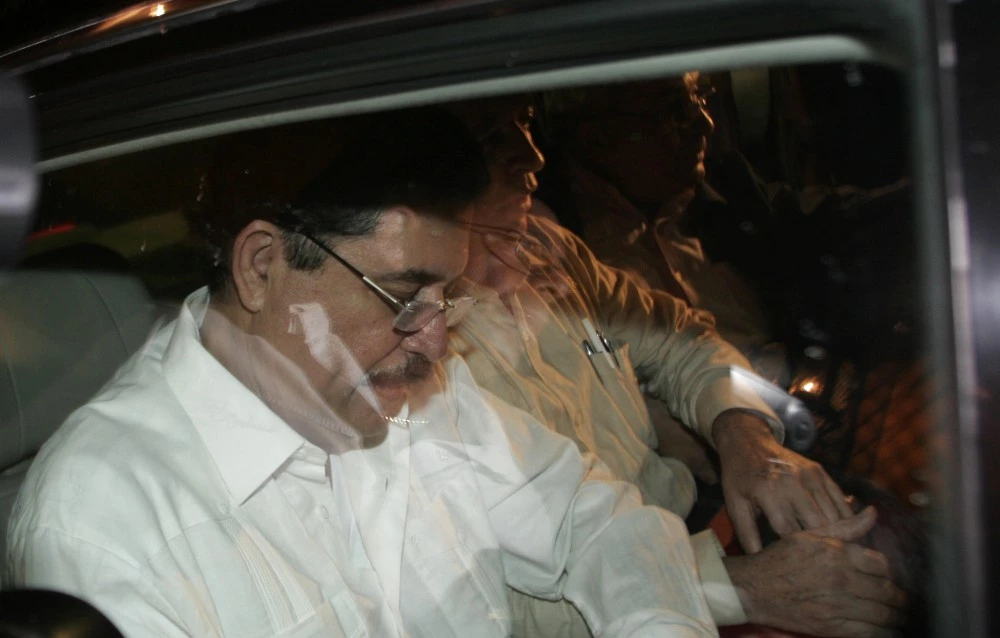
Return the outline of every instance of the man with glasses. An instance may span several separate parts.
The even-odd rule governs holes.
[[[73,414],[40,453],[29,473],[12,520],[6,578],[8,584],[64,590],[91,602],[130,636],[509,636],[512,625],[505,584],[540,597],[573,600],[596,634],[615,636],[715,636],[682,521],[666,511],[644,506],[635,490],[530,416],[480,392],[461,359],[446,356],[449,329],[473,301],[452,291],[466,264],[469,204],[484,190],[488,178],[479,147],[455,118],[440,110],[419,110],[376,117],[310,186],[287,200],[242,206],[227,219],[210,219],[215,268],[210,286],[187,297],[176,320],[159,329],[95,399]],[[241,157],[230,175],[259,179]],[[212,211],[223,198],[215,196],[204,205]]]
[[[705,157],[715,124],[705,107],[713,90],[696,71],[677,78],[553,94],[548,102],[552,109],[553,133],[561,150],[556,162],[568,183],[568,200],[561,203],[579,216],[582,237],[602,261],[637,274],[654,288],[668,291],[695,308],[711,311],[720,334],[744,352],[756,354],[770,341],[772,328],[755,283],[729,265],[708,259],[702,241],[692,231],[701,210],[723,200],[705,184]],[[761,247],[756,236],[766,232],[758,218],[747,215],[742,228],[744,252]],[[774,260],[777,256],[773,249],[756,254],[756,261]]]
[[[480,301],[452,337],[454,349],[465,359],[480,385],[516,407],[538,416],[548,426],[599,457],[617,477],[636,483],[646,501],[686,517],[696,497],[690,469],[659,443],[639,383],[719,452],[726,501],[740,540],[750,556],[724,559],[712,532],[692,538],[701,580],[715,620],[720,624],[755,622],[797,631],[836,636],[882,635],[882,627],[898,624],[904,595],[891,583],[884,558],[849,542],[863,537],[874,523],[874,511],[852,512],[843,494],[820,466],[780,446],[783,429],[773,413],[755,393],[730,374],[733,367],[748,368],[750,364],[714,331],[712,320],[675,297],[640,286],[631,276],[600,263],[578,237],[543,218],[529,214],[543,159],[530,134],[532,107],[526,98],[500,98],[452,107],[486,146],[492,185],[475,204],[465,289]],[[512,592],[516,636],[588,636],[588,628],[572,607]],[[786,539],[762,551],[756,521],[760,514]]]

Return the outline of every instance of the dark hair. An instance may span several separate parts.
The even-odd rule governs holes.
[[[479,144],[455,116],[436,106],[381,114],[370,118],[336,154],[319,175],[294,195],[264,194],[235,206],[224,206],[228,198],[207,197],[204,206],[204,238],[213,252],[208,275],[212,292],[225,291],[231,280],[232,249],[235,238],[246,225],[257,219],[270,221],[281,227],[285,258],[294,269],[317,270],[327,257],[322,251],[295,231],[302,228],[317,237],[360,236],[373,232],[386,208],[404,205],[420,214],[450,219],[456,217],[484,192],[489,183],[488,170]],[[211,193],[220,187],[209,184]],[[215,174],[228,174],[224,169]]]

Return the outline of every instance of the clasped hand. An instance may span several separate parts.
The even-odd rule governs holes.
[[[728,512],[737,536],[747,556],[726,559],[729,575],[751,622],[819,636],[852,637],[892,636],[892,629],[904,623],[905,594],[893,584],[886,556],[857,544],[876,523],[876,511],[870,507],[855,515],[847,498],[820,465],[782,447],[761,418],[743,411],[728,411],[718,417],[712,428],[722,467],[721,481]],[[763,550],[756,519],[762,513],[782,539]]]
[[[782,447],[761,417],[745,412],[733,410],[722,413],[713,424],[713,434],[722,469],[721,483],[729,515],[740,543],[746,553],[751,554],[761,550],[761,542],[757,524],[758,515],[764,514],[774,531],[780,536],[825,526],[854,514],[848,500],[837,485],[818,464]]]

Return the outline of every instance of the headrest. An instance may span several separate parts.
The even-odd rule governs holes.
[[[62,592],[39,590],[12,590],[0,592],[0,637],[36,638],[71,637],[104,638],[121,638],[122,634],[117,629],[102,613],[85,601]]]
[[[154,306],[143,284],[131,274],[80,270],[54,271],[21,270],[0,278],[0,470],[32,456],[71,412],[91,398],[145,339],[155,318]]]

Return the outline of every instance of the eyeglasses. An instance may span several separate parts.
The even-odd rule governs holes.
[[[692,91],[679,95],[660,104],[653,108],[634,111],[630,110],[613,110],[590,114],[580,118],[582,121],[599,119],[604,120],[619,118],[631,120],[644,120],[648,122],[668,120],[671,125],[682,128],[691,127],[703,117],[703,112],[707,110],[710,99],[716,94],[716,89],[710,85],[702,85],[697,87]]]
[[[401,332],[412,333],[420,331],[430,323],[441,313],[445,313],[446,325],[450,328],[459,323],[477,302],[474,297],[466,296],[435,301],[411,299],[404,302],[385,290],[358,269],[310,234],[300,229],[296,229],[292,231],[306,238],[336,260],[360,279],[389,305],[398,312],[392,324],[393,328]]]
[[[707,110],[710,99],[715,95],[716,90],[713,86],[705,84],[697,87],[686,97],[675,100],[665,107],[664,114],[672,117],[675,123],[680,126],[687,126],[700,118],[703,111]]]

